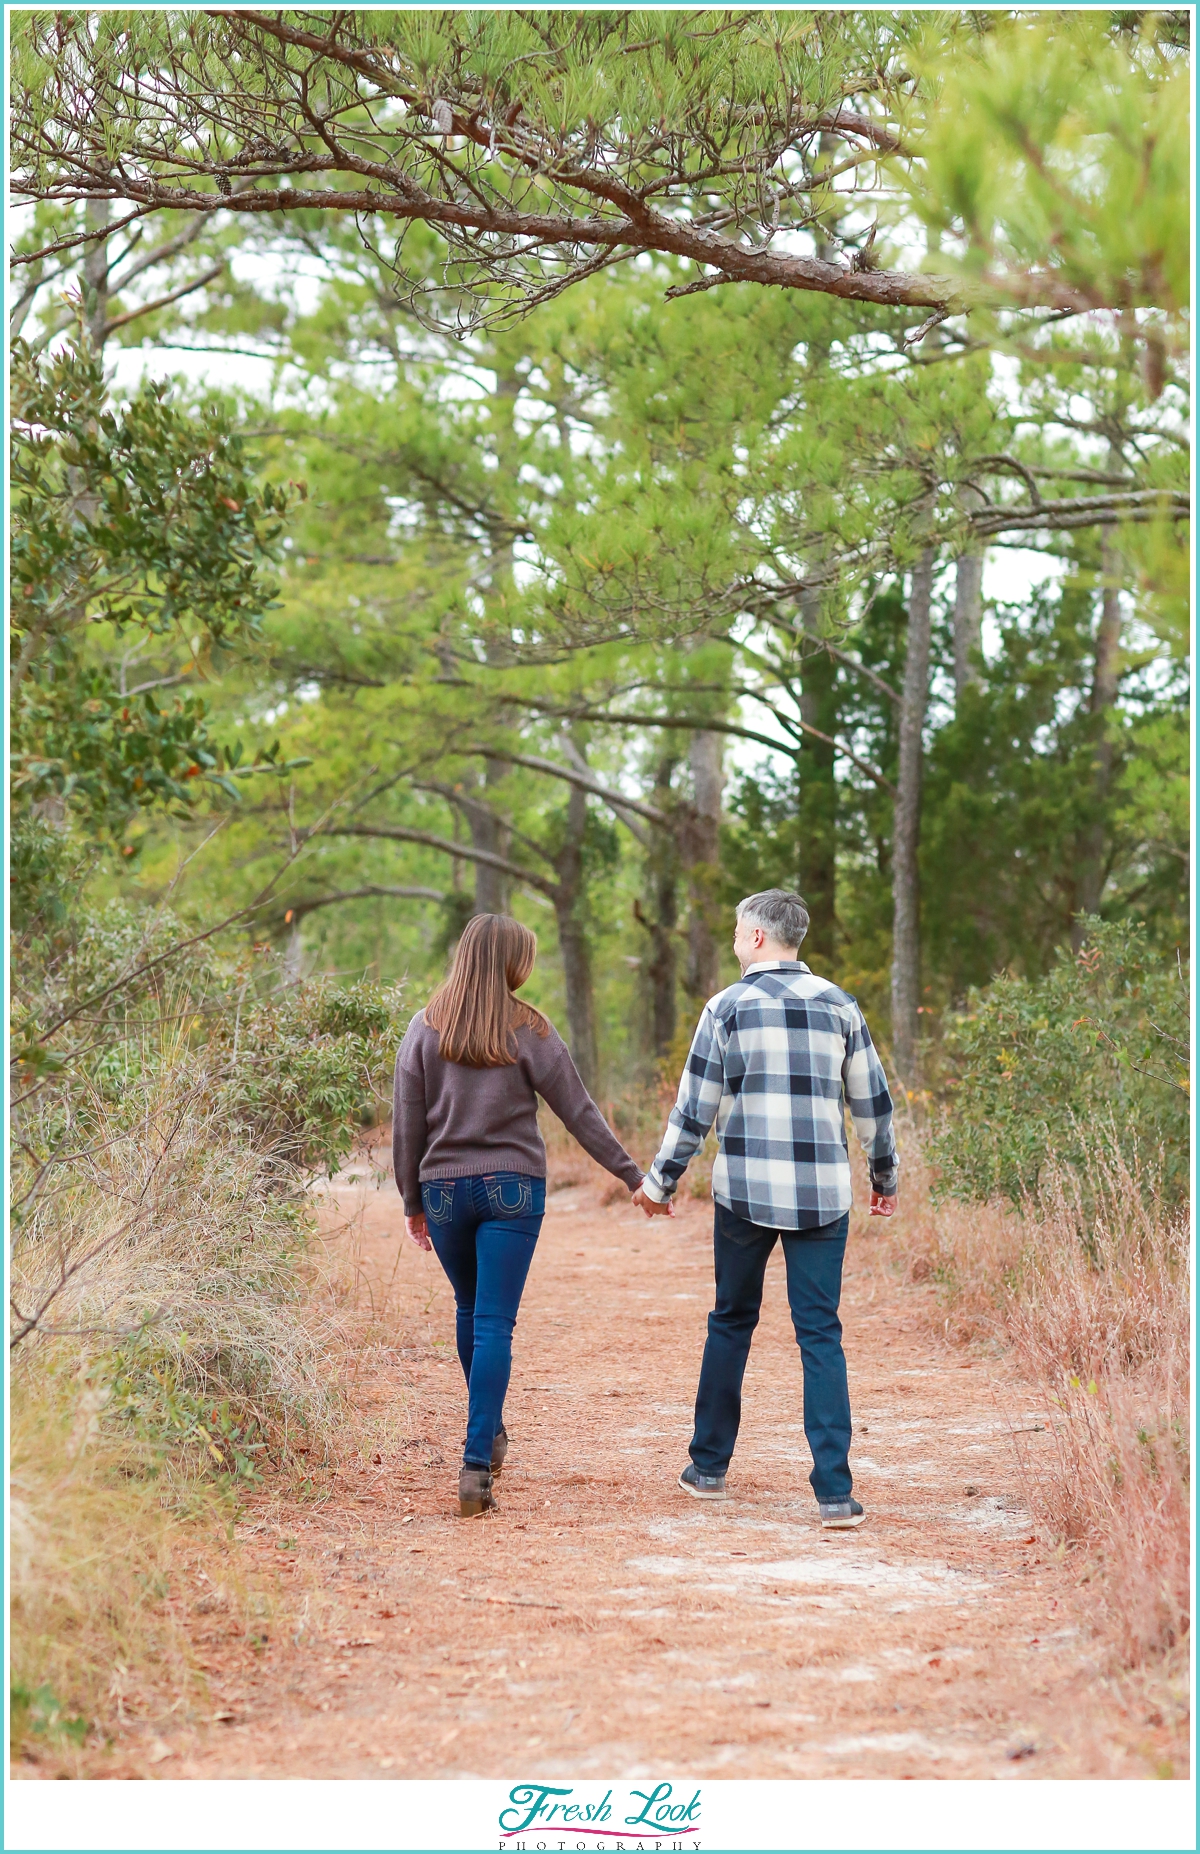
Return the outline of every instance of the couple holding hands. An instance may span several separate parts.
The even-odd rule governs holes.
[[[630,1189],[633,1202],[648,1216],[673,1213],[672,1197],[687,1166],[715,1123],[719,1150],[713,1167],[715,1295],[701,1367],[690,1456],[677,1484],[695,1498],[721,1501],[740,1422],[742,1381],[761,1302],[766,1264],[777,1239],[783,1244],[789,1303],[802,1361],[804,1430],[814,1460],[810,1477],[823,1526],[844,1529],[863,1523],[848,1462],[852,1428],[839,1304],[852,1189],[845,1128],[847,1106],[869,1161],[872,1215],[895,1213],[898,1175],[892,1105],[885,1074],[855,999],[810,971],[797,955],[809,923],[801,896],[773,888],[738,903],[733,945],[743,976],[708,1002],[698,1024],[661,1146],[646,1175],[624,1149],[584,1087],[565,1044],[544,1016],[515,995],[530,977],[537,951],[534,933],[506,915],[475,915],[462,933],[450,975],[410,1023],[396,1060],[392,1154],[409,1237],[436,1254],[454,1290],[457,1348],[468,1386],[468,1421],[458,1493],[463,1517],[488,1511],[509,1444],[503,1418],[515,1321],[545,1211],[547,1158],[536,1120],[539,1095],[589,1154]]]

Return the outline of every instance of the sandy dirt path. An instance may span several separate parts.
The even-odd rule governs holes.
[[[678,1490],[711,1291],[711,1206],[688,1200],[675,1220],[647,1223],[625,1200],[605,1208],[590,1187],[553,1193],[521,1313],[507,1420],[512,1442],[497,1514],[469,1522],[457,1518],[456,1480],[465,1408],[449,1291],[435,1261],[398,1237],[399,1205],[392,1184],[335,1186],[325,1218],[345,1222],[373,1322],[354,1395],[382,1421],[378,1459],[347,1463],[324,1506],[253,1500],[235,1548],[246,1575],[278,1593],[283,1626],[253,1651],[224,1633],[218,1606],[198,1600],[194,1637],[211,1670],[213,1716],[122,1756],[112,1774],[181,1777],[460,1777],[1059,1778],[1179,1775],[1161,1719],[1103,1676],[1076,1577],[1035,1539],[1021,1499],[1016,1447],[1047,1447],[1046,1419],[995,1360],[938,1339],[930,1289],[900,1283],[865,1220],[851,1228],[844,1311],[856,1427],[852,1463],[869,1522],[853,1534],[822,1533],[808,1484],[799,1369],[777,1250],[748,1370],[742,1433],[725,1506],[701,1507]]]

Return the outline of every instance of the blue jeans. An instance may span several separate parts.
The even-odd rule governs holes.
[[[778,1237],[782,1240],[791,1313],[802,1361],[804,1429],[814,1461],[810,1481],[819,1502],[847,1500],[853,1487],[848,1458],[852,1430],[846,1368],[838,1310],[849,1215],[808,1231],[776,1230],[753,1224],[719,1204],[715,1206],[714,1232],[716,1307],[710,1315],[695,1408],[695,1432],[689,1452],[698,1474],[724,1475],[728,1468],[740,1425],[742,1383],[753,1333],[759,1318],[766,1265]]]
[[[545,1210],[545,1180],[508,1171],[488,1175],[431,1181],[420,1187],[430,1240],[455,1294],[457,1350],[468,1385],[469,1414],[463,1460],[466,1467],[490,1467],[493,1443],[502,1426],[504,1401],[510,1376],[513,1328]]]

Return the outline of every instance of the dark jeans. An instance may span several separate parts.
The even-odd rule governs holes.
[[[759,1318],[766,1264],[778,1237],[782,1240],[791,1313],[803,1364],[804,1426],[814,1465],[809,1479],[819,1502],[847,1500],[853,1485],[847,1457],[852,1433],[846,1368],[838,1310],[849,1214],[811,1231],[776,1230],[756,1225],[717,1204],[714,1225],[716,1305],[710,1316],[695,1409],[695,1432],[689,1452],[698,1474],[725,1475],[732,1455],[740,1424],[742,1383],[753,1333]]]
[[[469,1408],[463,1465],[490,1467],[493,1442],[501,1427],[511,1367],[512,1332],[545,1210],[545,1180],[510,1172],[429,1182],[422,1185],[422,1200],[432,1246],[451,1283],[455,1295],[457,1350],[467,1382]]]

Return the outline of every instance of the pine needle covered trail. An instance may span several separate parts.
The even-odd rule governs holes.
[[[455,1485],[465,1410],[448,1289],[434,1259],[399,1243],[400,1210],[390,1179],[383,1189],[342,1181],[329,1194],[328,1221],[354,1249],[372,1322],[355,1395],[381,1415],[378,1459],[345,1466],[332,1501],[296,1506],[262,1494],[239,1530],[231,1570],[280,1589],[276,1622],[256,1656],[200,1602],[194,1628],[211,1683],[211,1718],[122,1751],[112,1774],[208,1778],[619,1777],[649,1770],[692,1777],[1145,1777],[1167,1771],[1167,1729],[1101,1674],[1084,1607],[1088,1591],[1035,1537],[1021,1499],[1015,1448],[1053,1449],[1053,1435],[998,1362],[939,1342],[927,1288],[900,1284],[871,1227],[852,1225],[844,1314],[857,1430],[852,1462],[870,1522],[854,1534],[823,1534],[816,1522],[801,1421],[800,1375],[777,1251],[747,1377],[742,1434],[725,1507],[699,1507],[677,1490],[711,1291],[711,1206],[681,1201],[679,1218],[650,1225],[623,1203],[605,1209],[589,1187],[554,1191],[518,1325],[507,1420],[512,1442],[496,1516],[459,1520]]]

